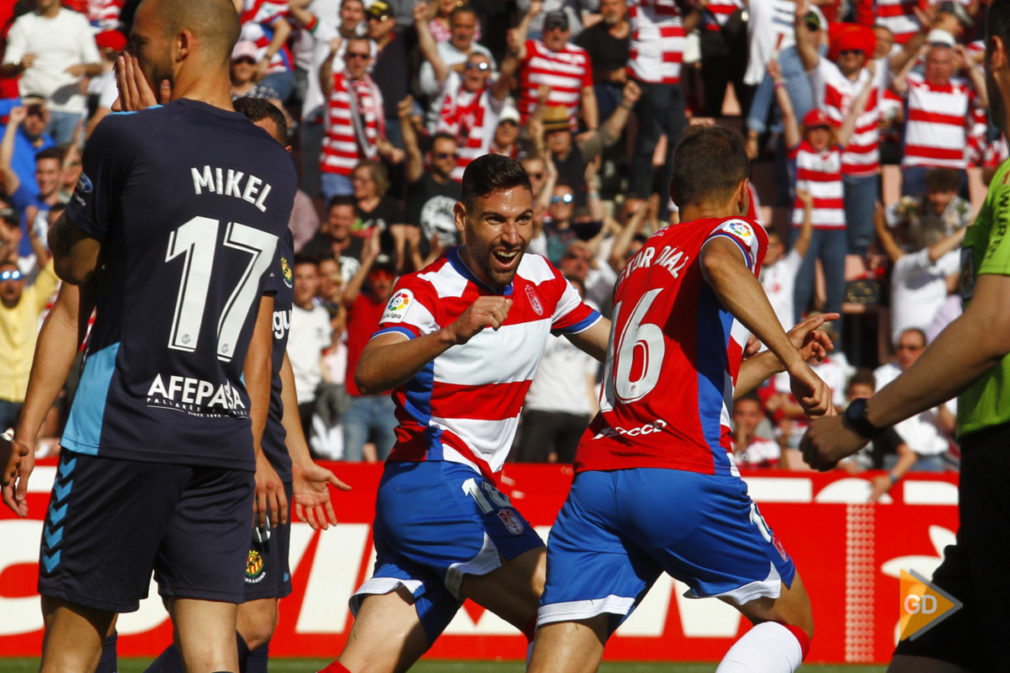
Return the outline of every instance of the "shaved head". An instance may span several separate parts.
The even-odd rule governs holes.
[[[159,24],[166,39],[171,39],[183,30],[190,31],[200,46],[205,63],[229,64],[231,51],[238,39],[240,28],[239,17],[231,0],[143,0],[136,14],[149,13],[148,17]]]

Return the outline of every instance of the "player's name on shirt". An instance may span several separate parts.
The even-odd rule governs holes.
[[[654,263],[658,266],[665,268],[674,278],[679,278],[680,273],[687,264],[690,258],[677,248],[672,246],[664,246],[657,256],[653,259],[656,249],[652,248],[644,249],[642,254],[632,258],[621,273],[617,282],[622,282],[626,276],[636,269],[649,267]]]
[[[274,338],[279,340],[284,339],[286,334],[290,331],[291,323],[291,309],[285,310],[277,310],[273,311],[272,328]]]
[[[205,164],[202,168],[192,167],[191,172],[195,194],[199,196],[205,193],[234,197],[250,203],[262,212],[266,212],[266,200],[272,189],[271,185],[254,175],[230,168],[213,167]]]
[[[219,384],[198,378],[175,375],[166,375],[156,374],[146,394],[146,403],[148,407],[174,409],[200,416],[221,416],[246,417],[248,413],[238,389],[226,382]]]

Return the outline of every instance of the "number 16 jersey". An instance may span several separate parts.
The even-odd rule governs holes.
[[[767,236],[761,225],[742,217],[700,219],[665,228],[653,235],[622,271],[614,291],[614,308],[600,410],[580,440],[575,466],[576,471],[636,468],[670,468],[710,474],[738,474],[729,454],[731,447],[730,412],[736,379],[748,331],[722,306],[703,277],[698,257],[705,244],[717,238],[727,238],[739,247],[743,263],[757,277],[767,248]]]
[[[148,461],[254,470],[248,398],[241,378],[261,294],[272,292],[269,272],[279,261],[275,251],[289,216],[297,179],[292,160],[278,143],[242,115],[183,98],[163,107],[110,116],[97,127],[85,150],[83,174],[65,213],[71,222],[102,245],[99,271],[96,276],[97,314],[89,341],[85,367],[61,445],[79,453]]]

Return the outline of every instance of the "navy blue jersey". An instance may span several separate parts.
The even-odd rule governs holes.
[[[293,301],[293,236],[286,227],[278,243],[276,257],[265,282],[265,289],[274,293],[274,305],[272,325],[272,369],[270,409],[262,440],[264,453],[282,480],[286,482],[291,480],[291,460],[286,447],[286,432],[282,424],[283,412],[281,370],[287,345]]]
[[[97,127],[84,152],[84,172],[65,213],[76,226],[102,243],[95,322],[89,342],[86,365],[61,444],[77,452],[139,460],[254,469],[248,397],[242,382],[243,365],[268,269],[276,259],[278,240],[286,229],[297,181],[293,161],[280,145],[242,115],[183,98],[160,108],[109,116]]]

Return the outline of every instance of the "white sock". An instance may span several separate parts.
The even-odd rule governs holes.
[[[717,668],[716,673],[793,673],[800,665],[803,658],[803,648],[797,638],[790,629],[776,622],[764,622],[752,628],[731,647]]]

